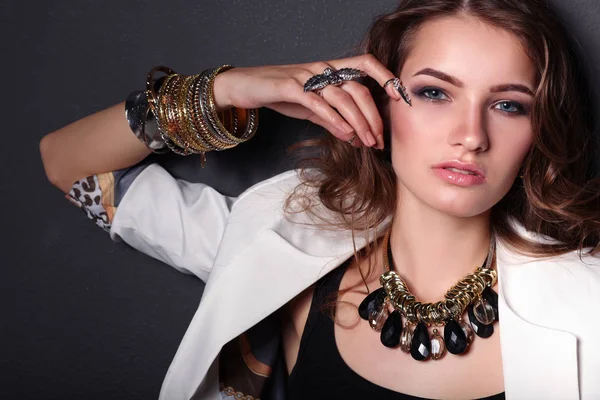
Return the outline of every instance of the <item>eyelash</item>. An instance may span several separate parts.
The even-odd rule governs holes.
[[[448,101],[445,99],[438,99],[429,97],[429,96],[425,94],[434,91],[439,91],[443,96],[448,97],[446,93],[442,89],[435,87],[425,87],[412,93],[426,101],[433,102]],[[503,104],[507,103],[511,106],[516,108],[516,111],[510,111],[498,110],[501,112],[508,115],[526,115],[527,111],[523,105],[517,102],[505,100],[506,101],[501,101],[495,104],[494,107]]]

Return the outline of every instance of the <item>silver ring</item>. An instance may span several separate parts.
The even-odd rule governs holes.
[[[388,85],[393,83],[397,78],[393,77],[395,78],[392,78],[386,81],[383,86],[383,89],[385,89]]]
[[[306,81],[304,85],[304,92],[312,91],[314,92],[324,88],[329,85],[338,86],[347,81],[355,80],[359,78],[367,76],[365,72],[357,69],[349,68],[343,68],[337,71],[329,67],[324,70],[323,74],[318,74],[313,76]]]
[[[351,145],[352,145],[354,140],[356,139],[357,135],[353,135],[355,136],[351,136],[353,137],[346,142],[349,143]]]
[[[386,84],[392,83],[394,87],[403,99],[408,105],[412,106],[411,100],[407,90],[403,83],[402,82],[399,78],[395,78],[388,80],[384,85],[384,89]]]

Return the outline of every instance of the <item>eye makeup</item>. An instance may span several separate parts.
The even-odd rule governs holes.
[[[413,92],[414,95],[427,101],[446,101],[450,100],[446,93],[441,88],[433,86],[426,86],[422,88],[414,91]]]
[[[418,89],[411,90],[414,96],[425,101],[435,103],[449,102],[451,100],[444,90],[435,86],[425,86]],[[492,108],[510,116],[527,115],[529,114],[529,106],[513,100],[502,100],[495,102],[492,106]]]
[[[525,115],[529,114],[529,108],[515,101],[504,100],[494,104],[494,108],[502,112],[509,114]],[[510,108],[507,111],[506,107]]]

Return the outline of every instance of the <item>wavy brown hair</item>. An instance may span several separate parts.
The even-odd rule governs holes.
[[[370,53],[397,76],[411,51],[417,31],[424,22],[437,18],[458,15],[467,15],[512,33],[519,39],[537,71],[537,85],[531,111],[531,119],[534,135],[533,144],[524,161],[521,173],[505,197],[492,208],[491,223],[497,237],[522,253],[540,257],[557,255],[586,248],[591,255],[600,252],[600,180],[594,177],[593,160],[595,144],[592,138],[593,124],[586,116],[592,114],[591,101],[581,63],[576,60],[577,54],[564,28],[546,2],[541,0],[403,0],[393,12],[376,18],[360,47],[359,54]],[[335,224],[352,232],[373,229],[394,213],[396,205],[396,177],[392,168],[389,150],[384,152],[366,147],[355,148],[329,135],[302,143],[300,147],[317,151],[300,162],[303,182],[289,198],[288,202],[304,197],[304,211],[310,211],[317,202],[306,198],[308,192],[299,189],[310,187],[317,190],[319,202],[343,218]],[[390,123],[387,108],[388,95],[373,79],[366,78],[362,83],[369,87],[384,123],[385,148],[390,149]],[[515,219],[528,230],[554,238],[555,242],[540,242],[525,239],[511,226],[510,219]],[[367,255],[376,247],[373,243],[360,253]]]

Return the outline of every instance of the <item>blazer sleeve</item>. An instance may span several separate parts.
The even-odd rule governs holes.
[[[109,234],[111,239],[116,242],[124,242],[145,254],[162,261],[182,272],[196,275],[206,283],[216,255],[235,198],[222,195],[211,187],[201,183],[191,183],[174,177],[158,163],[143,161],[133,167],[86,177],[74,183],[72,189],[65,197],[81,209],[84,214]]]

